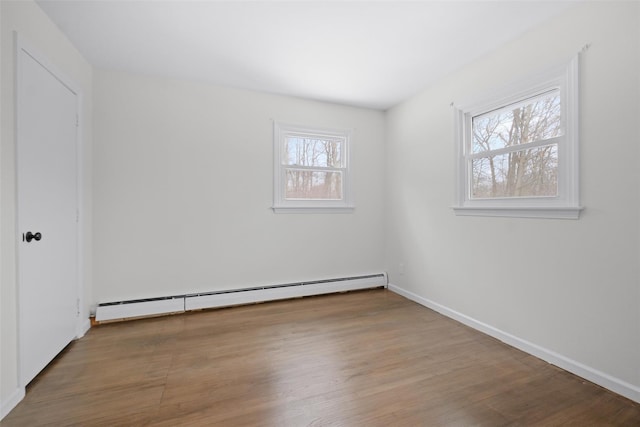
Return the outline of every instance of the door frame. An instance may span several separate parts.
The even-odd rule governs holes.
[[[18,201],[20,190],[20,183],[18,177],[18,155],[21,133],[18,119],[20,112],[20,89],[22,81],[22,69],[20,56],[23,51],[37,62],[61,83],[76,95],[76,111],[77,115],[76,138],[76,205],[77,218],[76,225],[76,277],[77,287],[76,294],[77,302],[76,339],[80,338],[90,329],[90,321],[85,310],[83,281],[84,273],[84,208],[83,188],[84,190],[83,133],[83,95],[80,87],[54,64],[42,53],[17,32],[14,30],[15,95],[14,93],[15,153],[14,161],[15,165],[16,198],[15,209],[15,232],[17,303],[17,350],[18,386],[23,389],[27,386],[23,377],[21,363],[23,351],[22,328],[22,311],[20,261],[20,248],[22,231]]]

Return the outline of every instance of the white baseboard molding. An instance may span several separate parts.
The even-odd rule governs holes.
[[[1,420],[13,410],[22,400],[25,396],[25,388],[17,388],[5,401],[0,402],[0,420]]]
[[[640,403],[640,387],[634,385],[588,366],[545,348],[500,330],[440,304],[394,285],[389,284],[387,289],[431,309],[441,314],[495,338],[509,345],[539,358],[545,361],[634,401]]]
[[[8,399],[0,402],[0,421],[13,410],[22,400],[25,396],[26,391],[25,388],[18,388],[10,395]],[[77,327],[77,334],[76,339],[82,338],[90,328],[91,324],[89,319],[85,319],[87,320],[80,322],[79,320]]]
[[[81,338],[88,332],[91,327],[91,322],[89,318],[85,319],[83,320],[85,321],[79,321],[79,323],[77,327],[77,332],[76,339],[80,339]]]

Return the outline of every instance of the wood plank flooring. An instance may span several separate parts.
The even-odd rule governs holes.
[[[374,290],[261,304],[104,325],[92,328],[85,337],[71,344],[28,388],[26,398],[1,422],[2,426],[291,426],[544,426],[564,425],[585,426],[640,426],[640,405],[617,395],[475,331],[386,290]]]

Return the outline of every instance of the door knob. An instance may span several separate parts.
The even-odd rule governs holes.
[[[41,233],[40,232],[36,232],[35,234],[30,231],[29,230],[26,234],[26,241],[29,242],[32,240],[40,241],[42,237]]]

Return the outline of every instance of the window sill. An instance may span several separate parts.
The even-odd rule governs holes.
[[[527,218],[565,219],[579,219],[580,213],[584,208],[582,207],[526,207],[522,206],[504,207],[482,207],[454,206],[453,209],[457,216],[475,216],[504,217]]]
[[[289,206],[285,207],[281,206],[275,206],[271,208],[273,209],[274,213],[295,214],[344,214],[353,213],[354,207],[300,207],[299,206],[295,207]]]

